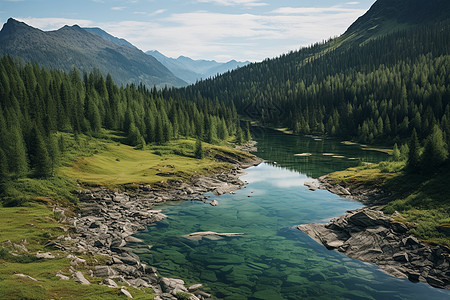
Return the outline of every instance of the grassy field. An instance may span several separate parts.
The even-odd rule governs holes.
[[[410,232],[426,242],[444,244],[450,247],[450,186],[447,179],[450,178],[450,171],[447,167],[432,175],[420,174],[410,174],[403,171],[405,164],[404,162],[383,162],[379,164],[348,169],[343,171],[330,174],[329,178],[334,182],[350,188],[355,188],[359,186],[364,186],[370,188],[379,188],[391,192],[395,195],[391,202],[385,207],[384,212],[389,215],[396,211],[400,212],[403,217],[397,221],[406,222],[414,228]]]
[[[88,276],[89,270],[98,264],[105,264],[104,257],[84,256],[88,263],[75,269],[84,273],[92,284],[88,286],[81,285],[73,280],[64,281],[55,276],[58,271],[70,277],[70,261],[62,251],[44,246],[48,241],[62,235],[67,228],[57,222],[59,215],[53,213],[51,209],[55,204],[75,209],[78,199],[70,192],[80,188],[77,184],[92,186],[104,186],[114,188],[126,187],[135,184],[160,184],[170,179],[179,179],[188,180],[194,175],[205,175],[226,170],[230,165],[213,159],[217,154],[237,160],[244,159],[251,155],[223,146],[203,144],[205,159],[194,159],[195,140],[189,139],[180,140],[161,145],[148,146],[143,150],[137,150],[122,143],[123,135],[117,132],[105,131],[100,138],[62,133],[58,133],[58,138],[63,137],[65,148],[54,176],[48,179],[26,178],[15,179],[9,182],[0,203],[0,299],[128,299],[117,289],[113,289],[99,284],[101,279]],[[154,299],[153,291],[149,289],[135,289],[127,287],[135,299]],[[37,252],[50,252],[56,257],[52,259],[39,259],[35,256]],[[20,277],[13,274],[27,274],[38,281]]]
[[[69,178],[76,178],[79,182],[90,185],[100,185],[110,187],[122,186],[129,184],[152,184],[171,179],[181,179],[188,180],[192,175],[199,174],[210,174],[218,171],[227,169],[229,164],[218,162],[213,158],[215,154],[234,157],[245,155],[228,148],[204,144],[204,151],[211,155],[201,160],[194,158],[194,154],[195,140],[178,140],[162,146],[152,146],[145,150],[136,150],[132,147],[122,144],[113,143],[107,144],[105,150],[89,157],[79,157],[73,165],[61,169],[60,174]]]

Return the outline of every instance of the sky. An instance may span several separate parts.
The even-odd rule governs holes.
[[[54,30],[64,26],[77,24],[82,27],[99,27],[117,37],[124,38],[143,51],[157,50],[169,57],[187,56],[196,59],[205,59],[223,62],[233,59],[240,61],[258,61],[275,57],[293,50],[340,35],[360,16],[368,10],[375,0],[211,0],[72,0],[0,0],[0,22],[4,23],[11,17],[45,31]]]

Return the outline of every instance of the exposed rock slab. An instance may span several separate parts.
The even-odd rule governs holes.
[[[434,287],[450,289],[450,248],[443,246],[433,246],[422,243],[412,236],[408,235],[406,225],[398,223],[391,218],[383,214],[379,207],[372,207],[350,211],[345,215],[335,218],[326,224],[313,224],[299,225],[298,229],[306,233],[312,238],[329,249],[345,253],[349,257],[376,264],[385,272],[399,278],[407,278],[415,282],[426,282]]]

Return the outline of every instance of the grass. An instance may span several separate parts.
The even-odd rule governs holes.
[[[66,258],[67,254],[58,250],[46,248],[45,243],[50,239],[55,238],[63,233],[62,225],[55,220],[52,212],[45,204],[29,203],[21,207],[0,207],[0,264],[0,299],[127,299],[125,295],[120,295],[120,289],[112,289],[99,284],[102,279],[86,276],[93,284],[89,286],[82,286],[72,280],[64,281],[55,276],[59,270],[65,275],[69,276],[70,261]],[[152,291],[129,288],[130,293],[137,299],[153,299]],[[89,265],[78,269],[86,274],[100,258],[86,257]],[[34,254],[38,252],[50,252],[57,258],[53,259],[38,259]],[[16,276],[13,274],[26,274],[36,279],[37,281]],[[13,244],[25,246],[29,252],[25,252]]]
[[[64,177],[75,178],[83,184],[92,185],[99,185],[109,187],[114,187],[132,184],[153,184],[170,179],[178,179],[189,180],[193,175],[200,174],[209,174],[223,170],[228,169],[228,164],[215,161],[214,156],[217,154],[230,157],[244,158],[248,155],[222,146],[215,146],[204,143],[203,147],[205,152],[209,153],[209,157],[200,160],[194,158],[194,154],[195,140],[189,139],[170,142],[166,145],[158,146],[152,146],[144,150],[136,150],[132,147],[123,144],[111,143],[107,144],[104,150],[89,157],[79,157],[73,165],[62,168],[60,172]]]
[[[77,183],[94,186],[121,187],[136,184],[160,184],[170,179],[179,179],[188,180],[194,175],[205,175],[229,169],[229,164],[217,161],[214,157],[219,155],[237,160],[248,159],[251,155],[226,147],[230,142],[224,142],[222,146],[203,144],[205,159],[194,159],[195,140],[191,139],[178,140],[162,145],[147,146],[145,150],[137,150],[122,143],[125,139],[122,132],[104,131],[96,138],[83,135],[76,135],[65,133],[58,133],[58,139],[62,138],[65,150],[61,154],[59,164],[53,177],[45,179],[29,178],[20,178],[9,181],[5,187],[0,203],[0,299],[128,299],[119,290],[100,285],[101,279],[88,276],[89,271],[97,264],[105,264],[104,257],[83,256],[88,262],[87,266],[77,267],[92,284],[88,286],[81,285],[73,280],[64,281],[55,276],[58,271],[70,277],[70,260],[66,258],[68,253],[45,247],[48,241],[64,234],[64,226],[56,221],[60,218],[50,210],[55,204],[76,209],[77,198],[70,192],[78,188]],[[135,299],[154,299],[153,290],[144,288],[138,289],[126,287]],[[35,252],[50,252],[57,258],[51,259],[38,259]],[[29,275],[38,281],[14,276],[19,273]],[[121,286],[128,286],[123,283],[117,282]]]
[[[392,148],[382,147],[369,146],[367,145],[349,141],[343,141],[342,144],[347,145],[356,145],[360,146],[362,150],[369,151],[376,151],[388,154],[388,155],[392,155],[393,151],[393,149]]]
[[[384,212],[389,215],[397,211],[404,217],[397,220],[409,224],[412,228],[411,233],[426,242],[450,246],[450,186],[447,181],[450,176],[450,171],[448,167],[445,167],[434,174],[411,174],[403,171],[405,164],[404,162],[383,162],[379,164],[348,169],[340,172],[331,173],[329,177],[331,181],[342,185],[346,187],[355,188],[361,186],[372,188],[379,188],[393,193],[394,199],[385,206]]]

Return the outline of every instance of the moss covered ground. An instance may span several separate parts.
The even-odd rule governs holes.
[[[392,201],[387,204],[384,210],[386,214],[391,214],[396,211],[400,212],[403,218],[399,218],[398,221],[406,222],[414,228],[410,232],[426,242],[444,244],[450,247],[450,186],[447,179],[450,178],[450,169],[446,166],[432,174],[410,173],[404,171],[405,162],[383,162],[375,165],[352,168],[340,172],[336,172],[329,175],[331,181],[350,188],[356,188],[360,186],[382,189],[394,195]]]

